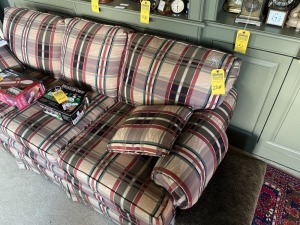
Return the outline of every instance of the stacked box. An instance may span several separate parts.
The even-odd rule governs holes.
[[[38,101],[40,105],[44,110],[44,112],[57,118],[64,121],[71,122],[75,125],[83,116],[85,112],[85,109],[88,103],[87,95],[86,91],[84,91],[75,87],[64,84],[63,85],[54,87],[45,93],[43,97],[41,97]],[[67,96],[67,100],[61,103],[60,103],[54,98],[53,94],[60,90],[64,92],[63,93]]]
[[[44,86],[40,82],[31,79],[9,70],[10,71],[4,71],[0,73],[0,100],[4,102],[9,105],[15,106],[21,110],[25,108],[31,104],[44,95],[45,91]]]

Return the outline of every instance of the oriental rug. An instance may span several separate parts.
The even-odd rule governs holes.
[[[281,171],[268,165],[267,167],[263,185],[262,186],[256,208],[254,217],[251,225],[300,225],[300,180]]]

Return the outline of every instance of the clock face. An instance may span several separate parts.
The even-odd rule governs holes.
[[[273,3],[277,6],[281,7],[285,7],[291,4],[294,0],[273,0]]]
[[[269,24],[279,26],[283,26],[286,18],[287,12],[288,11],[282,11],[278,10],[270,9],[268,15],[266,23]]]
[[[185,7],[184,1],[182,0],[174,0],[171,4],[171,9],[173,13],[180,13],[184,11]]]

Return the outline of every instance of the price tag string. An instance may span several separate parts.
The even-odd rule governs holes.
[[[246,30],[249,23],[250,18],[252,15],[253,10],[254,6],[253,8],[253,2],[251,5],[251,9],[247,18],[244,28],[244,30]]]

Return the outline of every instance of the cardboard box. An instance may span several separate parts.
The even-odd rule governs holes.
[[[20,76],[20,74],[15,73],[11,71],[4,71],[0,73],[0,100],[6,103],[6,104],[15,106],[20,110],[25,108],[45,94],[44,86],[40,82],[31,79],[24,76]]]
[[[75,125],[83,116],[85,112],[85,109],[88,104],[87,94],[86,92],[75,87],[63,84],[64,85],[54,87],[45,93],[43,97],[41,97],[38,101],[40,105],[44,110],[44,112],[57,118],[64,121],[71,122]],[[63,93],[67,96],[67,100],[61,103],[60,103],[52,96],[60,90],[64,92]]]

